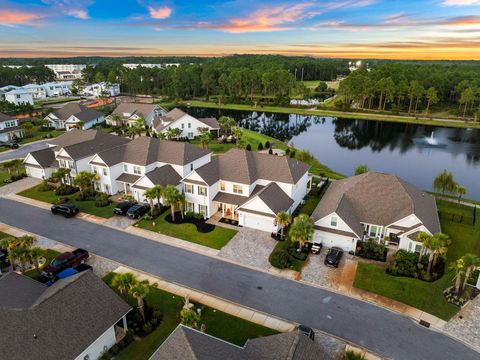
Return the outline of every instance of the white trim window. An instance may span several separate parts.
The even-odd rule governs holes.
[[[98,175],[97,168],[96,166],[92,166],[92,172],[97,175]]]
[[[220,189],[221,191],[225,191],[226,185],[224,181],[220,181]]]
[[[337,227],[338,221],[338,220],[337,216],[332,216],[331,219],[330,225],[333,227]]]
[[[237,194],[243,194],[243,186],[238,184],[233,184],[233,192]]]
[[[103,168],[103,174],[104,176],[108,176],[108,169],[107,168]]]
[[[188,193],[193,194],[194,192],[194,186],[191,184],[185,183],[184,186],[185,193]]]
[[[123,167],[124,172],[128,172],[128,165],[126,164],[124,164]]]
[[[205,196],[207,196],[207,188],[203,186],[198,186],[198,195]]]
[[[198,206],[199,212],[200,213],[204,215],[205,217],[207,216],[207,212],[208,208],[207,205],[203,205],[199,204]]]
[[[185,206],[185,211],[188,212],[194,212],[194,203],[192,202],[186,201]]]
[[[139,175],[141,175],[141,168],[138,166],[134,166],[133,169],[134,174]]]

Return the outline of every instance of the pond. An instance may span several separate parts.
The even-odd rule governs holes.
[[[241,126],[288,142],[296,147],[310,151],[318,160],[332,169],[345,175],[353,175],[355,166],[366,163],[371,170],[395,174],[423,189],[431,190],[433,180],[437,173],[445,169],[453,173],[455,180],[467,188],[468,192],[467,197],[480,201],[480,130],[440,127],[421,125],[315,116],[256,112],[233,111],[199,108],[190,108],[186,111],[197,117],[218,116],[225,115],[234,117]]]

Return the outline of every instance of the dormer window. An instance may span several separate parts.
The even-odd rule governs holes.
[[[338,220],[337,216],[332,216],[331,218],[331,222],[330,224],[332,227],[336,227],[337,225]]]

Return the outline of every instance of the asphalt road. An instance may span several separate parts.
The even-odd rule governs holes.
[[[50,238],[75,247],[80,247],[102,256],[158,276],[168,281],[174,282],[292,321],[305,324],[343,338],[372,350],[388,358],[409,360],[422,359],[448,360],[452,359],[475,360],[480,359],[480,354],[454,339],[421,326],[407,318],[374,305],[304,284],[228,263],[221,260],[197,254],[92,223],[77,219],[68,219],[50,214],[48,211],[6,199],[0,199],[0,222],[8,224]]]
[[[29,144],[22,145],[17,149],[10,151],[0,153],[0,162],[6,161],[19,158],[24,158],[28,153],[39,150],[47,148],[47,140],[43,141],[41,141]]]

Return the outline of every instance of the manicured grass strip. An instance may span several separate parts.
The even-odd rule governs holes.
[[[196,226],[193,224],[173,224],[166,221],[165,217],[170,214],[170,210],[166,211],[153,221],[149,220],[141,220],[136,224],[140,227],[144,229],[157,232],[191,242],[216,249],[220,249],[230,241],[237,232],[238,231],[232,229],[216,226],[213,231],[206,233],[198,232]]]
[[[0,240],[5,239],[3,238],[11,237],[12,235],[5,233],[0,231]]]
[[[63,196],[57,196],[53,190],[42,192],[37,190],[41,184],[25,190],[17,194],[19,195],[52,204],[56,202],[59,198],[64,197],[68,198],[70,203],[74,204],[78,207],[80,211],[97,216],[104,218],[109,218],[113,216],[113,210],[117,204],[113,203],[108,206],[104,207],[95,207],[95,200],[80,201],[76,200],[77,193],[71,195]]]
[[[359,262],[358,266],[354,286],[401,302],[419,309],[445,320],[449,319],[458,312],[459,308],[446,302],[442,292],[446,288],[451,284],[451,278],[447,273],[440,279],[432,283],[427,282],[412,278],[391,276],[385,273],[385,269],[377,265]]]
[[[159,327],[140,341],[135,341],[120,352],[116,357],[117,360],[128,360],[132,359],[141,360],[147,360],[165,340],[180,322],[180,318],[179,313],[183,305],[183,298],[164,291],[152,286],[149,293],[146,298],[146,302],[149,306],[162,311],[163,319]],[[203,305],[202,312],[202,321],[206,326],[206,333],[232,343],[243,346],[247,339],[277,334],[277,331],[256,324],[219,311]],[[106,275],[103,279],[110,286],[114,272]],[[133,307],[137,306],[135,299],[129,299],[129,303]]]

